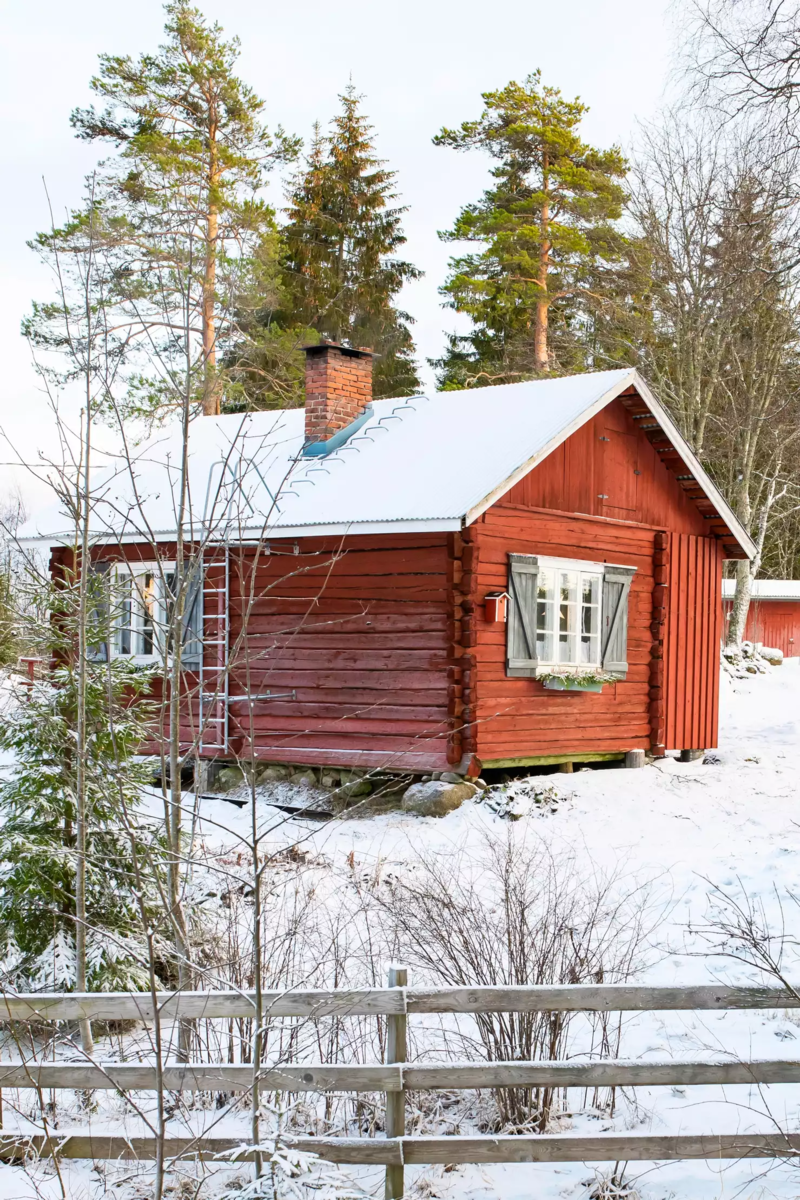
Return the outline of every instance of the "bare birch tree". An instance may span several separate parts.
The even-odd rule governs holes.
[[[800,329],[795,251],[798,214],[786,188],[792,156],[786,147],[776,149],[773,137],[750,143],[735,130],[724,137],[712,123],[693,125],[674,113],[662,129],[645,132],[631,209],[637,229],[639,266],[651,274],[651,325],[641,340],[645,369],[675,413],[686,436],[731,501],[736,514],[757,543],[755,560],[737,564],[737,590],[728,636],[732,644],[742,641],[752,582],[760,569],[775,504],[784,496],[794,469],[794,448],[799,437]]]

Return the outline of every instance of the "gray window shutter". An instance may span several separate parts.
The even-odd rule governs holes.
[[[507,624],[507,675],[514,677],[532,677],[536,675],[537,662],[536,637],[536,599],[539,565],[537,556],[509,554],[509,594]]]
[[[627,653],[628,631],[628,601],[631,584],[636,568],[612,565],[605,565],[603,581],[601,663],[603,670],[625,679],[628,670]]]
[[[203,580],[201,563],[197,562],[191,566],[187,574],[186,587],[186,596],[183,616],[182,649],[181,661],[184,668],[188,670],[199,671],[202,663],[203,647]]]

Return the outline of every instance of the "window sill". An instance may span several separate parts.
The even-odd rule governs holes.
[[[173,658],[169,658],[166,664],[161,656],[149,656],[116,654],[112,656],[112,661],[119,662],[126,662],[135,668],[148,669],[157,674],[166,675],[171,671],[173,664]],[[196,661],[187,662],[181,661],[181,672],[192,672],[199,674],[201,665]]]
[[[132,655],[124,654],[112,654],[112,661],[123,661],[128,663],[133,666],[142,667],[152,667],[161,665],[163,661],[160,656],[138,655]]]
[[[592,682],[584,681],[577,677],[575,678],[545,678],[541,680],[543,687],[547,690],[560,691],[601,693],[605,684],[602,682]]]

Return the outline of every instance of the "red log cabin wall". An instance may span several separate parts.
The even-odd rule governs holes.
[[[653,579],[654,530],[590,518],[538,510],[502,503],[494,506],[469,530],[477,559],[477,596],[507,588],[508,553],[533,554],[626,564],[637,567],[629,599],[628,650],[629,669],[626,680],[605,686],[600,694],[557,693],[545,690],[541,680],[506,677],[506,625],[483,623],[480,601],[475,613],[476,644],[471,652],[473,662],[467,703],[472,735],[467,747],[483,764],[503,764],[515,759],[576,754],[611,753],[650,746],[649,686]]]
[[[701,749],[716,745],[718,663],[721,626],[720,587],[722,557],[719,543],[709,535],[703,519],[620,401],[615,401],[568,439],[465,531],[470,561],[464,688],[464,749],[486,764],[530,758],[617,753],[630,749]],[[535,554],[636,566],[629,602],[627,679],[604,687],[601,695],[546,692],[540,681],[505,675],[506,627],[484,622],[482,601],[486,593],[508,587],[508,553]]]
[[[252,727],[257,757],[267,761],[424,771],[444,768],[461,757],[459,738],[452,735],[449,713],[455,703],[453,610],[455,573],[460,571],[453,534],[301,539],[295,555],[291,543],[270,542],[271,554],[231,554],[231,693],[240,695],[249,694],[277,693],[276,698],[252,704]],[[250,706],[246,700],[230,704],[231,749],[246,755],[250,736]]]
[[[257,757],[263,761],[419,771],[444,769],[461,759],[460,731],[453,731],[453,716],[460,691],[452,614],[461,572],[461,536],[443,533],[270,542],[270,551],[230,548],[229,565],[230,626],[228,691],[231,696],[275,694],[275,699],[230,702],[227,752],[214,747],[217,731],[206,723],[203,756],[228,758],[249,755],[251,728]],[[224,676],[214,674],[225,662],[218,645],[224,577],[224,552],[219,548],[205,552],[204,626],[206,691],[211,695]],[[196,673],[187,672],[187,703],[182,717],[181,740],[184,752],[196,752],[199,732]],[[157,554],[146,543],[100,546],[92,553],[95,561],[153,562]],[[61,570],[71,551],[54,550],[50,569]],[[160,544],[157,551],[162,563],[174,558],[175,545]],[[207,703],[206,722],[222,712],[222,705]],[[157,738],[141,752],[159,753]],[[157,682],[153,697],[157,702],[163,693]]]
[[[138,544],[133,543],[121,545],[108,544],[95,546],[91,552],[91,562],[154,562],[157,556],[152,547],[146,543]],[[140,747],[142,754],[157,755],[167,750],[168,741],[166,727],[167,715],[166,706],[161,704],[164,694],[163,681],[156,678],[150,696],[156,706],[153,740]],[[75,553],[71,547],[52,547],[49,566],[51,577],[56,583],[75,570]],[[197,723],[196,714],[187,704],[182,715],[181,730],[181,741],[185,751],[193,750],[197,737]],[[175,557],[175,543],[159,545],[158,554],[162,562],[168,562]],[[197,674],[188,673],[187,684],[192,693],[196,692]]]
[[[753,600],[750,605],[744,639],[772,648],[780,649],[786,657],[794,657],[800,655],[800,600]],[[725,601],[725,621],[730,619],[731,601]]]

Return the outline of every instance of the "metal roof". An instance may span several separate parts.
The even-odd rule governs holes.
[[[764,601],[787,600],[800,601],[800,580],[760,580],[752,581],[751,600]],[[736,581],[732,579],[722,579],[722,593],[723,599],[732,599],[735,592]]]
[[[304,418],[303,409],[197,418],[191,425],[189,461],[191,504],[186,523],[190,530],[206,529],[225,537],[360,533],[421,530],[456,530],[471,522],[604,406],[633,385],[744,553],[753,555],[752,543],[658,402],[636,371],[619,370],[373,402],[373,416],[342,446],[325,458],[303,458]],[[93,535],[121,541],[170,535],[176,528],[176,493],[181,457],[180,432],[173,427],[157,435],[136,451],[131,471],[120,458],[107,458],[95,473]],[[25,539],[72,539],[62,511],[50,510],[27,523]]]

